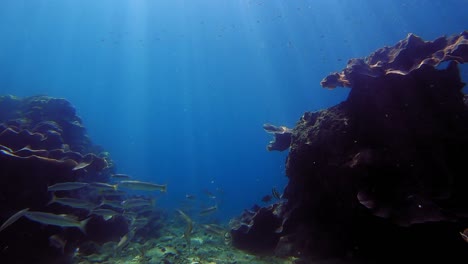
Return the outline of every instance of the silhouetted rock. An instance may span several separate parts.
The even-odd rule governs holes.
[[[98,152],[101,148],[92,144],[73,107],[68,101],[44,96],[27,97],[23,99],[10,96],[0,96],[0,205],[0,222],[2,223],[16,212],[29,207],[31,211],[40,211],[57,214],[71,214],[81,220],[89,217],[87,210],[79,209],[58,204],[49,204],[53,196],[48,190],[48,186],[61,182],[83,181],[88,182],[107,182],[113,170],[109,156]],[[105,222],[99,217],[94,216],[93,221],[88,222],[86,227],[91,233],[85,234],[76,228],[61,228],[51,225],[40,227],[39,223],[24,219],[20,219],[0,233],[0,263],[53,263],[57,260],[61,263],[69,263],[75,250],[81,243],[93,240],[100,242],[117,240],[129,230],[127,220]],[[97,192],[80,190],[58,191],[56,195],[69,198],[84,199],[99,205],[101,197]],[[49,236],[58,235],[67,242],[63,252],[49,244]]]
[[[276,252],[280,254],[308,255],[315,258],[338,258],[376,263],[387,263],[404,260],[421,262],[439,259],[445,261],[464,259],[468,257],[467,245],[458,233],[468,226],[468,178],[465,171],[468,146],[468,111],[465,98],[461,91],[464,85],[460,78],[458,63],[466,62],[468,57],[467,41],[468,32],[459,35],[440,38],[432,42],[426,42],[412,34],[392,47],[381,48],[365,59],[352,59],[341,73],[333,73],[321,82],[324,87],[348,86],[352,89],[346,101],[325,110],[305,113],[293,129],[286,171],[289,181],[283,197],[287,200],[282,217],[288,217],[283,226]],[[446,68],[438,69],[439,63],[448,61]]]

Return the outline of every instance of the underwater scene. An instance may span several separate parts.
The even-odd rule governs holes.
[[[468,0],[53,0],[1,0],[0,5],[0,263],[65,264],[143,264],[289,264],[468,263],[468,89]]]

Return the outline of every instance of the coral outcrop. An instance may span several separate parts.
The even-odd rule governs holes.
[[[0,96],[0,218],[2,223],[17,211],[28,207],[32,211],[41,211],[58,214],[72,214],[80,219],[88,217],[88,211],[58,204],[49,204],[53,196],[47,187],[59,182],[107,182],[113,169],[112,162],[107,153],[97,146],[92,144],[80,119],[76,114],[74,107],[67,100],[40,96],[29,97],[23,99],[10,96]],[[76,248],[83,242],[93,240],[102,242],[120,238],[127,230],[127,222],[116,219],[105,222],[95,218],[88,222],[87,229],[93,231],[86,235],[74,228],[64,229],[54,226],[40,227],[38,223],[21,219],[0,233],[0,263],[59,263],[67,263]],[[55,195],[79,199],[84,199],[99,204],[98,195],[88,190],[74,190],[66,192],[60,191]],[[68,241],[61,249],[51,246],[50,238],[58,238],[62,241]],[[97,235],[93,230],[99,230],[101,235]]]
[[[461,90],[465,84],[461,81],[458,64],[468,61],[468,31],[449,37],[443,37],[427,42],[412,34],[392,47],[386,47],[378,50],[365,59],[351,59],[343,72],[330,74],[320,83],[325,87],[349,86],[351,90],[347,100],[328,109],[305,113],[292,131],[286,174],[290,179],[282,198],[287,200],[281,213],[283,228],[279,233],[278,248],[283,240],[291,242],[285,244],[288,254],[318,258],[338,258],[354,261],[366,261],[372,263],[386,263],[415,260],[422,262],[437,259],[446,261],[466,259],[468,255],[466,242],[460,237],[460,233],[468,224],[468,178],[465,171],[468,146],[468,106]],[[233,237],[248,237],[248,232],[240,233],[233,228]],[[258,224],[250,222],[251,229]],[[273,253],[275,246],[268,246]],[[270,217],[270,221],[276,221],[276,217]]]

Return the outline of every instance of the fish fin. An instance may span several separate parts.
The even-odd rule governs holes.
[[[112,215],[110,216],[103,216],[104,220],[106,221],[110,220],[113,216]]]
[[[81,221],[80,220],[80,225],[78,227],[85,235],[87,234],[85,228],[88,222],[91,218],[92,217],[89,217],[85,219]]]
[[[30,208],[26,208],[19,211],[6,220],[0,227],[0,232],[15,222],[25,214],[29,209]]]
[[[57,198],[54,191],[53,193],[52,191],[52,199],[47,203],[47,207],[48,206],[51,204],[55,203]]]

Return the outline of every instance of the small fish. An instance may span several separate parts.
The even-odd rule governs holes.
[[[15,222],[20,218],[30,209],[28,208],[24,208],[26,209],[23,209],[14,214],[3,223],[1,227],[0,225],[0,232]]]
[[[119,180],[129,179],[132,178],[128,175],[124,174],[112,174],[110,177],[114,179]]]
[[[167,190],[167,185],[160,185],[148,182],[134,181],[120,181],[118,184],[119,187],[122,187],[134,190],[149,191],[155,191],[157,190],[162,192],[166,192]]]
[[[78,163],[73,169],[72,167],[72,171],[74,171],[86,168],[87,167],[92,163],[90,162],[82,162]]]
[[[64,227],[76,227],[80,229],[85,234],[85,227],[90,218],[88,218],[82,221],[78,221],[73,218],[73,216],[63,215],[59,215],[51,213],[42,212],[34,211],[28,211],[24,213],[24,216],[30,220],[44,224],[57,226]]]
[[[209,232],[215,234],[215,235],[224,236],[227,231],[226,229],[218,225],[212,224],[203,224],[202,227]]]
[[[102,203],[98,206],[100,207],[105,205],[113,207],[118,209],[122,209],[123,207],[121,203],[122,203],[121,201],[117,200],[108,200],[104,199],[100,202]]]
[[[202,191],[210,198],[212,199],[216,199],[216,196],[211,192],[207,190]]]
[[[460,232],[460,234],[466,243],[467,241],[468,243],[468,228],[466,229],[462,232]]]
[[[266,195],[262,197],[261,201],[266,203],[271,201],[272,200],[272,196],[270,195]]]
[[[131,220],[132,221],[134,221],[138,215],[138,213],[133,211],[125,211],[123,214],[123,216]]]
[[[200,215],[206,215],[214,212],[218,209],[217,205],[215,205],[204,209],[200,211]]]
[[[275,189],[277,188],[272,188],[272,196],[277,199],[280,200],[281,198],[281,194]]]
[[[47,204],[59,203],[59,204],[75,208],[81,209],[92,210],[92,209],[97,207],[98,206],[90,202],[84,200],[72,198],[62,197],[64,198],[59,198],[54,195],[51,201]]]
[[[49,244],[53,247],[58,249],[61,250],[61,253],[64,254],[64,249],[67,242],[66,240],[65,240],[57,234],[56,234],[49,237]]]
[[[94,182],[89,185],[94,188],[102,191],[107,190],[112,190],[116,191],[118,187],[118,185],[116,184],[113,185],[111,184],[99,182]]]
[[[48,191],[62,191],[79,189],[85,187],[89,185],[88,183],[82,182],[60,182],[62,183],[57,183],[48,187]]]
[[[149,221],[149,219],[147,218],[133,218],[130,225],[133,227],[140,228],[145,226]]]
[[[137,229],[132,229],[132,230],[127,233],[127,234],[122,237],[118,243],[114,248],[116,250],[118,250],[124,248],[133,238],[135,234],[135,230]]]
[[[184,232],[184,237],[186,241],[188,248],[189,253],[190,253],[191,239],[191,235],[193,228],[193,222],[188,215],[187,215],[182,211],[177,209],[176,211],[177,211],[186,222],[186,228]]]
[[[155,203],[155,199],[150,199],[150,200],[138,198],[133,198],[135,199],[129,199],[122,202],[121,205],[124,207],[122,208],[128,209],[137,207],[148,206],[154,207]]]
[[[106,221],[110,219],[114,216],[119,214],[119,213],[113,210],[109,209],[105,209],[99,208],[100,209],[95,209],[91,211],[90,211],[89,215],[93,214],[96,215],[102,216],[104,219]]]
[[[185,198],[191,200],[195,200],[196,198],[196,196],[195,195],[187,194],[186,193]]]

